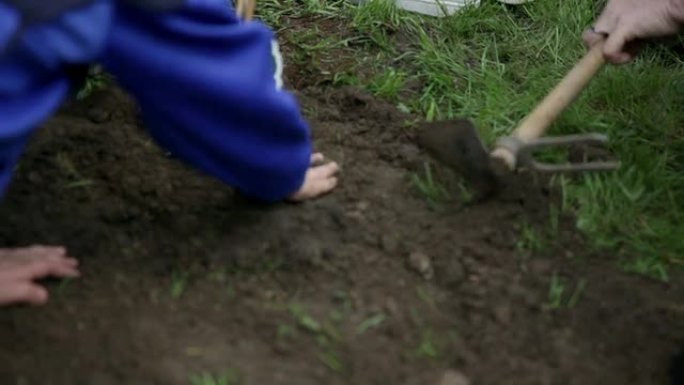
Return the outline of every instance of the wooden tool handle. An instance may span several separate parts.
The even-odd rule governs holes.
[[[596,73],[601,69],[605,62],[602,51],[604,43],[603,40],[593,45],[589,51],[562,80],[542,101],[533,111],[524,118],[512,135],[524,142],[541,137],[547,129],[568,106],[576,99]],[[515,165],[515,155],[505,148],[497,148],[492,155],[503,159],[512,170]]]
[[[237,0],[236,11],[237,15],[243,19],[243,20],[248,21],[252,20],[254,13],[256,0]]]
[[[602,51],[603,47],[603,40],[593,46],[591,49],[584,57],[527,117],[523,120],[513,134],[514,135],[524,141],[537,138],[542,136],[546,130],[569,105],[576,99],[596,73],[599,71],[605,62]]]

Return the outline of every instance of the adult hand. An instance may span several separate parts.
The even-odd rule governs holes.
[[[325,164],[321,164],[325,159],[322,153],[317,153],[312,155],[311,160],[311,167],[307,172],[304,183],[300,189],[288,199],[291,201],[302,201],[316,198],[320,196],[328,193],[334,189],[338,184],[338,180],[336,176],[339,170],[339,166],[334,162]]]
[[[591,46],[603,38],[607,38],[603,50],[606,61],[615,64],[623,64],[631,61],[637,55],[643,40],[669,36],[677,34],[684,23],[684,0],[609,0],[606,6],[594,25],[592,29],[585,31],[583,37],[587,46]]]

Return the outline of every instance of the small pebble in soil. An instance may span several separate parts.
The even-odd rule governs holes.
[[[365,201],[359,201],[356,205],[356,210],[357,210],[361,212],[365,211],[369,208],[370,204],[369,202]]]
[[[467,275],[464,268],[462,264],[459,260],[455,259],[451,259],[445,261],[441,264],[437,266],[437,277],[441,284],[445,285],[449,287],[456,287],[465,281]]]
[[[494,307],[493,311],[493,315],[497,322],[498,322],[502,325],[506,325],[510,324],[512,316],[511,308],[506,305],[499,305]]]
[[[354,220],[358,222],[361,222],[364,218],[364,217],[363,213],[357,210],[354,210],[347,213],[346,212],[346,217]]]
[[[323,250],[319,243],[314,237],[304,236],[289,245],[289,254],[287,257],[302,264],[314,265],[315,266],[320,265],[323,260]]]
[[[399,313],[399,307],[396,300],[392,298],[388,298],[385,303],[384,307],[387,312],[390,316],[395,315]]]
[[[334,303],[339,304],[343,304],[347,301],[349,297],[347,293],[343,290],[339,289],[340,290],[335,290],[332,294],[332,299]]]
[[[479,263],[473,257],[469,256],[463,256],[460,260],[466,272],[471,273],[478,269],[479,265]]]
[[[370,232],[364,232],[362,236],[365,244],[372,247],[376,246],[377,242],[377,236],[374,234]]]
[[[38,183],[42,182],[42,178],[38,172],[33,171],[28,174],[28,180],[33,183]]]
[[[109,121],[111,117],[111,113],[109,110],[101,108],[93,108],[88,111],[88,117],[91,122],[98,124],[104,123]]]
[[[403,160],[407,162],[412,162],[416,160],[420,155],[420,151],[416,146],[410,145],[401,145],[397,151],[398,156]]]
[[[487,306],[484,300],[480,298],[470,297],[465,297],[463,298],[462,299],[462,305],[465,309],[470,310],[475,310],[484,308]]]
[[[537,275],[543,275],[548,274],[552,271],[554,266],[551,260],[543,259],[534,259],[529,263],[529,267],[532,272]]]
[[[382,250],[390,254],[394,254],[398,251],[399,247],[399,238],[397,235],[389,233],[391,234],[381,234],[379,243]]]
[[[429,256],[422,252],[415,251],[409,254],[409,266],[415,271],[420,274],[423,278],[427,279],[431,279],[434,275],[431,261]]]
[[[291,346],[285,342],[283,341],[276,341],[272,346],[273,352],[279,355],[286,356],[292,354],[293,350]]]
[[[459,371],[450,369],[446,371],[443,375],[438,385],[470,385],[471,383],[469,379],[465,375]]]
[[[346,228],[348,226],[347,221],[345,217],[345,212],[344,208],[340,205],[334,202],[330,201],[321,201],[318,203],[321,210],[327,212],[331,221],[337,226],[342,229]]]
[[[377,254],[372,253],[368,253],[364,255],[363,260],[365,265],[369,265],[377,262],[378,260],[379,259]]]

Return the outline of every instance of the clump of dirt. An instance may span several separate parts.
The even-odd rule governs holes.
[[[450,180],[450,174],[433,163],[414,143],[413,118],[357,89],[314,88],[301,89],[298,95],[309,116],[318,147],[343,167],[342,184],[334,194],[306,204],[264,205],[244,199],[231,189],[175,160],[149,138],[140,124],[137,109],[123,92],[112,87],[86,100],[68,105],[42,128],[28,148],[1,209],[0,245],[11,246],[39,243],[65,244],[82,262],[84,277],[75,281],[50,283],[52,298],[47,308],[16,308],[0,311],[0,384],[188,384],[191,374],[236,371],[240,384],[302,385],[312,384],[435,384],[456,379],[479,385],[510,384],[668,384],[673,358],[684,340],[683,279],[675,275],[667,285],[622,273],[610,255],[592,249],[574,229],[572,218],[557,214],[558,193],[524,175],[507,193],[483,205],[462,206],[456,182],[445,184],[453,199],[433,200],[414,183],[428,161],[437,181]]]

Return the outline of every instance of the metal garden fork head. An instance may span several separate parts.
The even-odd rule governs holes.
[[[473,123],[466,119],[459,119],[448,122],[428,122],[418,137],[418,143],[437,159],[460,172],[475,189],[475,195],[481,199],[490,196],[500,188],[501,165],[510,171],[523,167],[539,172],[554,173],[601,171],[610,171],[618,168],[620,163],[614,162],[572,163],[556,165],[538,162],[533,157],[533,152],[542,148],[585,144],[603,145],[609,140],[606,136],[598,134],[585,134],[555,137],[542,137],[545,132],[568,105],[572,103],[605,63],[602,51],[604,40],[600,40],[588,52],[563,79],[521,123],[511,135],[500,138],[496,143],[495,149],[489,154],[483,144]]]
[[[576,173],[589,172],[612,171],[620,168],[620,162],[616,161],[599,161],[558,164],[546,163],[536,161],[534,157],[534,152],[548,148],[567,146],[577,146],[581,145],[594,146],[605,146],[609,139],[606,135],[594,133],[553,137],[547,137],[534,139],[528,142],[524,142],[517,138],[512,136],[507,136],[499,138],[497,142],[497,147],[508,149],[511,152],[517,154],[517,164],[519,168],[525,168],[536,172],[549,173]]]

